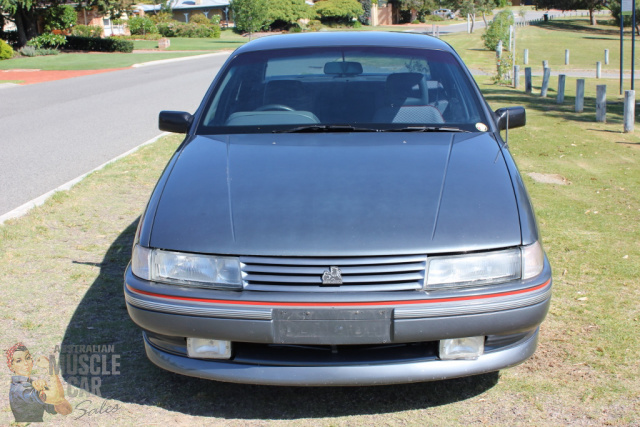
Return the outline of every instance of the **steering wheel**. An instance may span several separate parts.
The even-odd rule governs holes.
[[[255,109],[254,111],[277,111],[275,110],[282,111],[295,111],[294,109],[288,106],[281,104],[266,104]]]

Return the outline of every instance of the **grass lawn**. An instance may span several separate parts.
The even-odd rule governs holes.
[[[92,70],[129,67],[135,64],[158,60],[190,56],[201,54],[207,52],[193,52],[165,53],[67,53],[62,53],[58,55],[31,57],[23,57],[0,61],[0,69],[4,70],[17,69],[65,70]]]
[[[608,24],[608,19],[600,18],[601,25],[593,27],[588,24],[588,18],[559,18],[548,22],[524,27],[517,27],[516,63],[521,66],[521,72],[527,65],[535,72],[543,72],[542,61],[547,60],[552,71],[589,71],[595,77],[596,62],[602,62],[602,73],[620,71],[619,28]],[[480,37],[484,30],[478,30],[470,38],[465,32],[442,36],[442,38],[454,47],[470,67],[480,69],[486,72],[495,73],[495,55],[487,51]],[[631,63],[631,36],[627,30],[624,45],[624,66],[626,71],[630,73]],[[565,49],[570,49],[570,64],[565,66]],[[528,49],[529,63],[525,66],[523,62],[524,49]],[[609,49],[609,65],[604,64],[604,49]]]
[[[139,331],[128,318],[122,293],[122,275],[129,258],[137,219],[163,167],[180,142],[180,136],[168,136],[87,177],[68,192],[59,193],[23,217],[0,226],[0,283],[4,284],[0,312],[0,343],[6,348],[21,340],[37,355],[54,354],[55,345],[113,344],[120,359],[119,375],[101,375],[101,395],[73,396],[79,390],[71,385],[64,387],[73,407],[89,399],[88,408],[99,408],[102,402],[120,409],[110,414],[94,412],[90,420],[97,425],[157,424],[247,426],[278,425],[296,426],[445,425],[640,425],[640,259],[640,143],[636,133],[622,134],[622,105],[616,89],[610,92],[606,123],[595,123],[595,85],[605,83],[617,89],[617,80],[586,80],[585,112],[574,113],[575,79],[568,78],[565,104],[555,104],[555,78],[547,98],[539,97],[541,79],[533,77],[534,95],[493,83],[489,75],[476,79],[492,108],[522,104],[527,110],[527,126],[510,132],[509,146],[518,164],[534,204],[544,245],[554,270],[554,292],[550,312],[542,326],[539,349],[525,364],[496,373],[456,380],[394,386],[339,388],[306,388],[235,385],[182,377],[157,369],[146,360]],[[469,66],[477,69],[491,63],[493,53],[477,51],[479,33],[455,40]],[[68,417],[45,415],[45,422],[57,425],[86,425],[87,418],[73,419],[84,413],[77,409]],[[13,422],[7,392],[0,394],[0,425]],[[531,173],[554,175],[566,185],[547,184],[532,180]],[[575,35],[550,29],[562,44]],[[10,373],[5,367],[0,374],[8,382]],[[73,382],[73,377],[65,374],[64,381]]]

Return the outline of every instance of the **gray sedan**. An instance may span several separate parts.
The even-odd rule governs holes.
[[[551,268],[544,253],[527,191],[500,131],[525,125],[525,109],[517,106],[490,111],[468,70],[450,45],[429,36],[397,33],[353,32],[271,36],[255,40],[234,51],[215,79],[196,113],[161,111],[160,129],[187,135],[165,169],[140,220],[124,288],[129,315],[142,330],[147,356],[159,367],[185,375],[231,382],[284,385],[368,385],[427,381],[484,373],[519,364],[532,355],[551,300]]]

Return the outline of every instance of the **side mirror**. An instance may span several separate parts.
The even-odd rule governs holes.
[[[163,131],[175,133],[187,133],[188,130],[193,120],[193,116],[187,112],[175,111],[161,111],[159,115],[159,129]]]
[[[496,121],[499,130],[503,130],[507,128],[507,124],[509,129],[525,126],[526,122],[526,112],[524,107],[519,106],[513,107],[501,108],[495,111]]]

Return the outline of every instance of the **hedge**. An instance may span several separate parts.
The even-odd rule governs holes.
[[[72,50],[97,51],[102,52],[122,52],[129,53],[133,51],[134,45],[132,41],[115,38],[105,38],[105,39],[93,37],[71,36],[67,36],[67,44],[65,45],[65,49]]]

